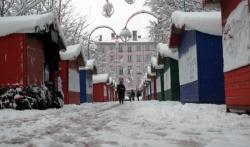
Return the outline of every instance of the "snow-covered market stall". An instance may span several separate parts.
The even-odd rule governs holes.
[[[172,15],[172,27],[169,46],[173,51],[179,50],[179,68],[180,90],[180,98],[181,102],[209,103],[215,103],[219,104],[224,103],[225,99],[224,94],[224,83],[223,66],[222,39],[221,16],[221,12],[187,12],[175,11]]]
[[[250,112],[250,0],[237,0],[231,1],[225,0],[221,0],[222,19],[223,35],[223,48],[224,66],[225,88],[225,92],[227,108],[228,112],[231,109],[236,109]]]
[[[93,75],[93,102],[107,102],[108,100],[108,91],[107,84],[109,81],[109,75],[107,74],[96,74],[98,75]]]
[[[156,77],[156,70],[155,68],[157,64],[157,58],[153,56],[154,57],[151,57],[150,65],[149,69],[150,68],[148,71],[148,76],[147,74],[148,80],[149,78],[151,82],[150,83],[152,95],[151,94],[151,99],[153,100],[157,100],[157,92]]]
[[[63,82],[62,85],[63,85],[64,101],[65,104],[80,104],[80,92],[79,69],[77,69],[81,66],[85,66],[86,63],[83,51],[80,44],[76,44],[76,45],[67,46],[67,51],[63,52],[64,51],[60,51],[61,65],[61,70],[60,74]]]
[[[79,67],[80,75],[80,103],[84,103],[89,102],[87,103],[93,102],[93,75],[96,74],[97,74],[97,70],[95,60],[93,59],[89,59],[91,60],[87,60],[85,67]]]
[[[160,43],[157,46],[157,52],[158,52],[156,69],[157,77],[157,88],[158,94],[157,92],[158,98],[158,99],[162,99],[163,96],[164,100],[180,100],[180,89],[179,78],[178,59],[178,52],[173,53],[168,47],[168,44],[164,44]]]
[[[0,108],[33,109],[44,109],[54,107],[62,107],[63,103],[63,96],[61,88],[61,80],[59,76],[59,60],[60,62],[59,50],[66,49],[64,42],[63,35],[57,22],[54,13],[45,13],[47,14],[26,16],[4,17],[0,17],[0,65],[1,69],[0,76]]]

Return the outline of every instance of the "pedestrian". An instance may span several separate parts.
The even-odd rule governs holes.
[[[126,88],[125,87],[122,80],[120,80],[120,82],[117,87],[117,90],[119,102],[121,104],[123,104],[125,95]]]
[[[135,93],[133,89],[131,92],[131,97],[134,102]]]
[[[137,98],[138,102],[139,100],[139,96],[140,98],[141,94],[140,90],[137,90],[136,94]]]

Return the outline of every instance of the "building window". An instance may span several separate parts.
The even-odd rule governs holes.
[[[119,52],[123,52],[123,49],[121,44],[119,47]]]
[[[130,75],[131,74],[132,66],[128,66],[128,74]]]
[[[128,45],[128,52],[132,52],[132,49],[131,45]]]
[[[128,62],[132,62],[132,56],[130,55],[128,55]]]
[[[141,55],[137,55],[137,62],[141,62]]]
[[[114,60],[114,56],[112,54],[110,57],[110,62],[113,62]]]
[[[123,69],[120,65],[119,70],[119,75],[123,75]]]
[[[141,45],[139,43],[137,46],[137,51],[141,51]]]
[[[146,44],[145,46],[145,50],[148,51],[150,50],[150,48],[149,44]]]
[[[146,62],[150,62],[150,55],[148,53],[146,56]]]
[[[110,48],[111,51],[115,49],[115,45],[111,45]]]

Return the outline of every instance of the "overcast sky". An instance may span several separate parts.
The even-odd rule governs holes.
[[[109,18],[104,17],[102,14],[103,5],[106,3],[106,0],[73,0],[73,4],[76,8],[76,10],[81,13],[80,14],[84,16],[85,15],[87,16],[87,20],[90,25],[89,30],[91,30],[100,25],[107,25],[111,27],[119,34],[122,28],[124,27],[127,20],[132,14],[140,10],[150,10],[149,8],[144,6],[144,4],[145,0],[135,0],[135,3],[131,5],[127,4],[124,0],[109,0],[113,5],[115,10],[113,15]],[[141,14],[136,16],[129,22],[128,27],[131,31],[134,30],[138,30],[138,35],[142,35],[142,37],[144,37],[148,36],[147,29],[144,27],[149,26],[149,21],[151,20],[156,21],[156,20],[153,16],[146,14]],[[109,39],[110,37],[111,31],[110,31],[106,29],[100,29],[96,31],[95,31],[93,35],[94,38],[94,36],[103,35],[105,39]]]

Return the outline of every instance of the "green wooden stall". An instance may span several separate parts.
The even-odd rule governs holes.
[[[168,45],[159,43],[157,47],[158,53],[157,62],[158,66],[156,67],[157,83],[157,94],[158,100],[163,101],[168,100],[175,101],[179,101],[180,99],[180,89],[179,78],[178,59],[178,53],[173,53],[168,49]]]

